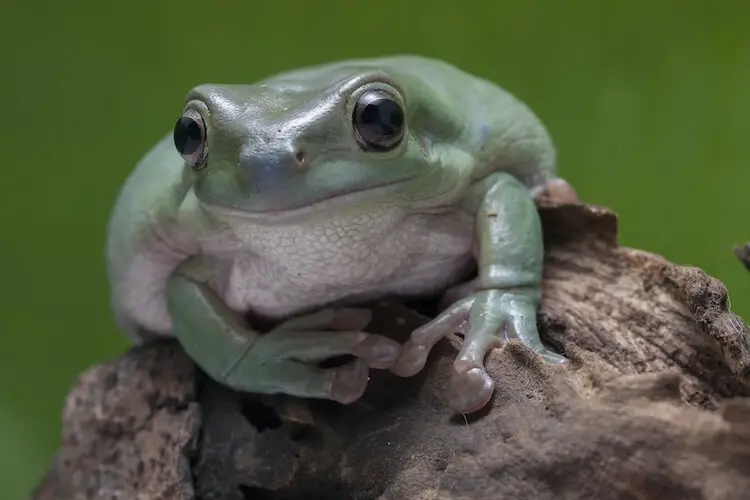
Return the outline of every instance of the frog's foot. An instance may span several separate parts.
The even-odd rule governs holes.
[[[555,178],[547,181],[546,183],[539,187],[532,189],[531,193],[534,199],[546,198],[554,202],[566,204],[578,204],[580,201],[576,191],[568,182],[560,178]]]
[[[252,392],[269,393],[281,393],[302,397],[334,400],[345,404],[356,401],[363,394],[368,382],[368,368],[386,369],[394,365],[400,355],[400,344],[382,336],[361,331],[371,319],[371,311],[358,309],[330,309],[287,321],[268,333],[260,336],[248,349],[224,374],[225,382],[231,386],[243,386]],[[330,368],[321,368],[319,363],[343,355],[353,355],[356,359],[342,366]]]
[[[459,332],[464,334],[463,346],[453,364],[454,369],[449,396],[449,404],[455,410],[462,413],[469,413],[479,410],[489,402],[494,390],[494,382],[485,369],[485,358],[490,351],[505,344],[509,338],[516,338],[534,350],[548,362],[561,363],[568,360],[546,348],[541,342],[536,324],[536,303],[527,293],[496,290],[481,290],[456,302],[436,318],[413,332],[410,339],[404,344],[398,363],[390,370],[395,374],[405,377],[414,375],[422,370],[432,347],[445,336]]]

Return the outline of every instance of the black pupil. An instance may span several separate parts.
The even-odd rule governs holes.
[[[358,122],[357,124],[360,134],[364,140],[370,143],[378,143],[396,138],[400,135],[404,124],[404,114],[399,104],[395,101],[387,97],[377,97],[365,102],[358,114]]]
[[[190,155],[196,152],[202,147],[203,137],[202,126],[194,119],[187,116],[182,116],[176,123],[173,135],[174,142],[177,150],[181,155]]]

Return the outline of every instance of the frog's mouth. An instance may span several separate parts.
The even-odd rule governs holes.
[[[292,219],[309,215],[326,213],[352,206],[356,206],[368,201],[391,200],[395,202],[399,197],[399,192],[406,181],[411,179],[397,180],[357,190],[345,189],[323,191],[319,196],[307,198],[290,199],[289,194],[290,188],[285,189],[286,193],[265,193],[253,200],[236,204],[221,203],[215,200],[203,200],[198,197],[201,204],[206,210],[218,214],[249,219],[266,220],[275,220]],[[271,199],[271,204],[265,201]]]

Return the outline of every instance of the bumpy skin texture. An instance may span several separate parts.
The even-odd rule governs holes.
[[[574,201],[576,192],[555,174],[555,151],[545,127],[523,103],[493,84],[439,61],[412,56],[348,61],[283,73],[252,85],[202,85],[189,92],[183,114],[194,127],[177,139],[167,135],[146,155],[125,183],[108,227],[107,262],[115,315],[121,327],[138,341],[157,335],[175,335],[188,353],[211,377],[235,389],[353,402],[365,391],[369,368],[388,369],[404,377],[420,372],[432,346],[448,334],[463,332],[464,346],[456,361],[449,403],[456,411],[469,412],[485,406],[495,385],[484,369],[485,354],[511,337],[519,338],[552,363],[565,359],[542,346],[536,326],[543,253],[540,222],[533,197],[543,192]],[[364,332],[370,314],[356,305],[379,297],[431,295],[448,290],[446,308],[440,316],[415,332],[403,347],[384,337]],[[318,362],[342,354],[353,354],[356,360],[341,367],[322,369]],[[357,115],[367,104],[386,95],[388,103],[373,115]],[[247,320],[248,316],[272,321],[275,327],[261,335]],[[476,265],[478,278],[462,283]],[[194,140],[191,147],[184,146],[186,134]]]

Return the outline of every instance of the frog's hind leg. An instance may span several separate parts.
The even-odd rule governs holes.
[[[554,177],[549,179],[542,184],[531,189],[532,197],[537,201],[543,198],[556,203],[569,204],[579,204],[580,200],[576,191],[568,182],[561,178]]]

